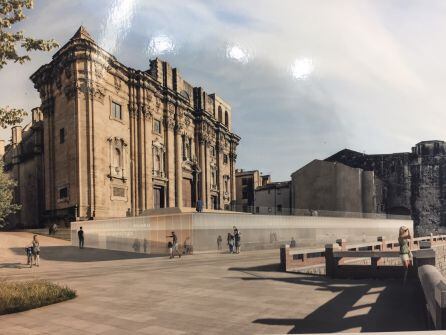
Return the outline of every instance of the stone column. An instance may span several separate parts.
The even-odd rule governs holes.
[[[166,172],[168,180],[167,191],[167,196],[166,198],[167,202],[166,207],[175,207],[175,144],[175,136],[174,132],[175,126],[175,122],[174,117],[170,115],[174,113],[172,110],[173,106],[174,105],[168,104],[168,109],[165,116],[165,136],[167,144],[166,149],[167,170]]]
[[[206,162],[205,155],[206,157],[205,141],[202,137],[200,140],[199,138],[199,165],[201,170],[200,177],[200,190],[198,198],[202,200],[203,208],[207,208],[206,193]]]
[[[182,147],[181,132],[181,128],[178,122],[175,131],[175,166],[176,170],[175,173],[176,193],[175,206],[179,208],[183,207],[182,190]]]
[[[217,149],[217,160],[218,176],[217,174],[218,190],[219,197],[218,201],[219,205],[219,210],[224,209],[224,195],[223,166],[223,147],[220,142],[220,139],[219,141],[216,145]]]

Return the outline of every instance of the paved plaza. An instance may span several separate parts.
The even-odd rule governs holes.
[[[279,251],[246,252],[239,255],[224,254],[199,254],[171,260],[166,257],[152,258],[137,254],[89,249],[82,250],[69,246],[69,242],[47,237],[41,237],[41,266],[30,269],[24,266],[25,256],[23,248],[33,237],[28,233],[0,233],[0,279],[19,280],[38,278],[47,279],[69,286],[77,291],[78,297],[70,301],[12,315],[0,316],[1,334],[239,334],[306,333],[421,330],[425,329],[423,309],[418,289],[411,284],[403,287],[399,281],[363,281],[329,280],[323,277],[278,272]]]

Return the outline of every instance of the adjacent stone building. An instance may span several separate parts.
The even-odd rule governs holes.
[[[44,186],[43,163],[43,115],[39,108],[32,109],[32,121],[23,128],[20,126],[12,126],[11,141],[5,148],[4,141],[0,141],[0,154],[3,158],[4,168],[5,173],[11,178],[17,181],[17,186],[14,191],[14,202],[18,203],[22,205],[22,210],[8,217],[9,222],[16,227],[36,227],[38,226],[44,212]]]
[[[411,152],[391,154],[384,154],[368,155],[347,149],[343,150],[328,158],[326,160],[340,162],[349,166],[375,172],[378,177],[384,182],[384,190],[383,205],[385,213],[412,215],[418,234],[425,234],[438,230],[442,232],[446,231],[446,145],[444,141],[433,140],[420,142],[413,147]]]
[[[232,210],[247,212],[254,212],[254,207],[255,191],[258,187],[263,186],[271,182],[271,179],[269,175],[264,175],[257,170],[252,170],[246,171],[242,169],[238,169],[236,172],[236,201],[235,208]]]
[[[231,106],[216,94],[208,94],[202,87],[194,87],[182,78],[178,70],[160,59],[151,60],[149,69],[145,71],[135,70],[120,63],[115,57],[99,47],[82,26],[71,39],[53,57],[52,61],[38,69],[31,78],[42,99],[40,119],[27,128],[21,141],[19,135],[6,150],[4,158],[6,167],[19,182],[18,189],[24,189],[26,179],[15,170],[24,171],[35,167],[35,172],[27,174],[36,179],[37,198],[42,199],[42,203],[37,204],[30,198],[31,207],[21,196],[18,200],[23,203],[22,216],[36,209],[46,221],[70,215],[79,219],[118,217],[141,214],[146,209],[168,207],[195,207],[198,199],[203,199],[203,208],[224,209],[233,206],[236,198],[235,179],[236,148],[240,139],[232,130]],[[38,143],[30,150],[28,142]],[[24,139],[27,133],[31,137],[36,141]]]
[[[374,171],[366,171],[362,169],[348,166],[341,163],[318,160],[314,160],[291,175],[291,205],[295,214],[306,214],[310,211],[325,212],[337,212],[331,215],[356,215],[359,213],[381,213],[383,209],[383,185],[381,180],[375,175]]]
[[[281,215],[288,215],[292,214],[291,195],[291,184],[290,180],[285,182],[271,182],[264,185],[256,188],[255,193],[254,205],[256,214]]]

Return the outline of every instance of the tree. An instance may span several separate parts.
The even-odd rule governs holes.
[[[33,0],[0,0],[0,71],[10,61],[22,64],[31,59],[28,52],[35,51],[48,51],[59,46],[53,39],[49,40],[37,39],[31,37],[25,36],[23,31],[12,31],[13,26],[17,23],[25,19],[24,10],[33,8]],[[21,206],[17,204],[13,204],[13,190],[16,185],[15,181],[11,180],[4,172],[2,162],[0,162],[0,229],[6,226],[5,217],[18,211]],[[26,113],[22,108],[12,108],[8,107],[0,107],[0,127],[5,128],[21,122]]]
[[[12,203],[13,199],[13,191],[17,183],[4,173],[3,164],[0,160],[0,228],[4,228],[8,225],[5,219],[8,215],[13,214],[21,209],[21,205]]]
[[[22,64],[31,59],[28,52],[35,51],[48,51],[59,46],[53,39],[49,40],[37,39],[25,36],[23,31],[11,32],[13,25],[25,19],[24,10],[33,8],[33,0],[0,0],[0,70],[10,61]],[[23,109],[19,108],[11,108],[8,106],[4,107],[0,107],[0,127],[4,128],[22,122],[23,117],[27,115]],[[23,54],[19,54],[19,47],[25,51]]]

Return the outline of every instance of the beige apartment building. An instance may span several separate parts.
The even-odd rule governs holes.
[[[32,171],[40,189],[32,189],[42,200],[39,213],[45,220],[65,216],[70,213],[78,219],[117,217],[142,214],[147,209],[169,207],[195,207],[198,200],[202,200],[204,209],[229,209],[235,202],[235,172],[236,148],[241,138],[232,132],[231,106],[216,94],[208,94],[202,87],[194,87],[182,78],[178,70],[166,62],[156,59],[151,61],[147,71],[134,70],[120,63],[115,57],[99,47],[82,26],[71,39],[53,57],[51,62],[38,69],[30,78],[40,94],[42,103],[40,109],[33,111],[33,123],[24,130],[17,126],[13,131],[18,135],[6,148],[4,158],[7,169],[14,177],[23,163],[41,165]],[[40,164],[31,163],[24,147],[30,141],[36,144],[32,159]],[[18,194],[26,192],[26,186],[19,177]],[[23,205],[22,213],[28,211],[28,206]],[[25,136],[28,141],[20,143]]]
[[[236,178],[236,202],[235,211],[254,212],[255,195],[255,191],[258,187],[263,186],[271,182],[271,179],[269,175],[264,175],[257,170],[249,170],[237,169],[235,174]]]

